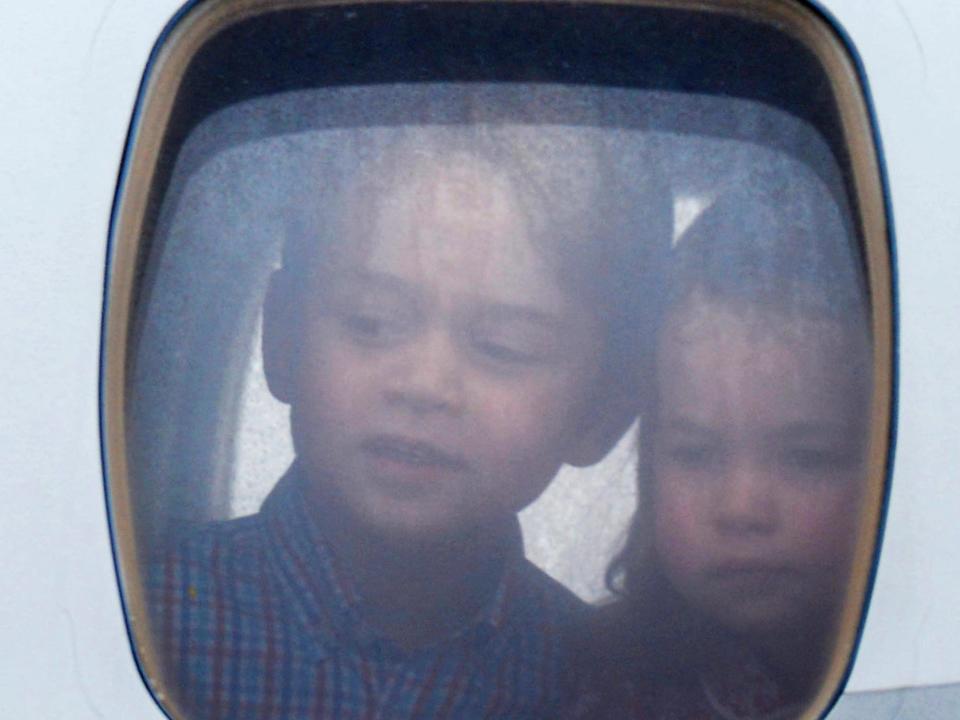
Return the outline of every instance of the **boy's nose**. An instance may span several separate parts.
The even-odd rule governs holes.
[[[456,346],[449,334],[441,329],[431,329],[420,334],[399,351],[402,355],[393,378],[388,379],[388,386],[385,394],[389,403],[417,413],[440,412],[456,415],[463,411],[464,390],[462,372]]]
[[[726,533],[766,534],[773,531],[779,521],[779,504],[775,479],[759,464],[749,461],[736,462],[728,468],[722,483],[718,483],[719,495],[715,508],[718,529]]]

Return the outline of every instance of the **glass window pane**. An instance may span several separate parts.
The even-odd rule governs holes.
[[[181,21],[151,71],[132,138],[113,237],[105,379],[107,474],[122,581],[140,660],[160,702],[177,717],[682,717],[682,713],[790,717],[827,705],[847,664],[865,597],[883,491],[890,403],[890,287],[880,186],[865,107],[840,44],[815,17],[786,2],[762,15],[750,2],[694,7],[529,5],[301,6],[280,10],[208,2]]]

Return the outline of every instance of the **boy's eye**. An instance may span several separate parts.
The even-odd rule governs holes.
[[[551,351],[556,347],[550,332],[529,323],[508,323],[491,327],[477,327],[469,334],[469,342],[474,354],[480,361],[501,366],[515,366],[534,365],[545,361],[551,357]]]
[[[341,317],[341,324],[351,334],[358,337],[373,339],[381,338],[387,334],[393,329],[388,318],[369,313],[347,313]]]
[[[538,361],[538,355],[532,351],[519,346],[493,340],[478,339],[474,343],[475,350],[483,357],[498,363],[511,364],[530,364]]]
[[[559,338],[561,331],[556,320],[538,312],[499,307],[486,310],[467,327],[467,339],[473,353],[480,361],[500,367],[515,367],[545,363],[562,352]]]
[[[391,343],[404,337],[415,323],[415,314],[411,308],[404,307],[397,303],[382,302],[362,298],[357,300],[344,302],[335,308],[335,317],[340,326],[349,338],[355,341],[367,344],[379,345]]]
[[[331,284],[325,297],[325,305],[330,315],[347,339],[369,346],[382,346],[401,340],[409,335],[421,318],[420,306],[415,296],[399,282],[377,276],[359,275],[347,272],[345,277],[338,278]]]

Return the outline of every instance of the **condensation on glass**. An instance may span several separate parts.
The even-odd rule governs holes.
[[[630,3],[626,4],[508,3],[329,5],[319,3],[201,2],[175,21],[158,44],[138,102],[112,229],[103,390],[106,481],[124,598],[138,659],[158,700],[174,717],[295,715],[290,695],[308,697],[322,717],[334,712],[322,688],[301,686],[280,654],[304,651],[282,643],[302,618],[261,588],[257,564],[236,554],[271,555],[257,540],[259,509],[281,477],[346,477],[345,489],[307,494],[305,515],[336,539],[365,527],[386,537],[428,526],[445,543],[463,527],[503,526],[518,508],[525,557],[595,609],[538,639],[560,656],[557,684],[576,688],[539,706],[511,685],[528,716],[617,717],[626,701],[666,716],[670,702],[725,713],[779,709],[787,716],[818,716],[835,695],[855,645],[883,508],[892,396],[892,293],[882,190],[867,106],[848,52],[823,20],[795,2]],[[499,587],[496,564],[476,580],[477,608],[466,601],[421,634],[407,635],[381,604],[364,605],[396,655],[376,655],[375,682],[311,672],[315,684],[345,682],[338,715],[484,717],[484,691],[502,697],[505,689],[479,676],[450,697],[430,695],[431,674],[411,660],[441,646],[482,614]],[[685,609],[685,667],[670,698],[645,689],[677,670],[654,667],[679,630],[632,634],[657,613],[644,606],[643,593]],[[599,637],[655,644],[609,687],[580,668],[609,661]],[[624,432],[600,463],[552,470],[579,438],[608,425]],[[200,661],[161,632],[188,634],[204,623]],[[311,509],[334,497],[357,516],[344,524]],[[266,652],[282,677],[246,676]],[[788,644],[796,635],[823,634],[825,611],[829,630],[816,648]],[[232,594],[251,598],[237,616],[217,615]],[[513,653],[519,674],[553,660]],[[376,492],[350,494],[366,472],[380,475]],[[831,565],[816,540],[849,549]],[[491,544],[491,557],[516,540],[508,528]],[[614,363],[603,360],[609,333],[619,333]],[[430,505],[426,498],[443,485],[460,487]],[[616,253],[591,246],[628,237]],[[156,607],[178,590],[183,602]],[[302,249],[322,245],[321,260]]]

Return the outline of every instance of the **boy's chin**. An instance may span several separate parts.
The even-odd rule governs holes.
[[[516,525],[516,513],[495,503],[486,503],[474,493],[461,491],[453,483],[422,486],[384,482],[366,477],[362,481],[346,482],[332,482],[316,488],[314,497],[326,507],[321,511],[328,523],[350,527],[348,531],[359,537],[389,545],[414,547],[426,545],[430,547],[481,537],[498,536],[505,529]]]
[[[434,544],[439,541],[474,536],[482,523],[478,523],[476,519],[442,506],[427,502],[398,502],[394,499],[388,502],[367,502],[351,509],[357,530],[370,537],[375,537],[387,542],[407,545]]]
[[[387,517],[364,518],[362,529],[369,535],[375,536],[389,542],[417,545],[426,542],[432,543],[444,538],[460,536],[465,534],[462,527],[453,522],[445,522],[442,518],[428,517],[417,513],[405,514],[398,514]]]

